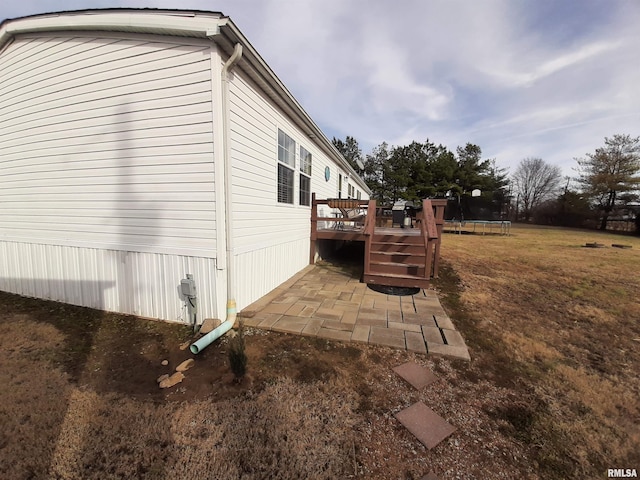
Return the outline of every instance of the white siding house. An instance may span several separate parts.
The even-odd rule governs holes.
[[[347,176],[355,197],[368,198],[369,190],[231,21],[219,13],[164,10],[109,9],[48,14],[3,21],[0,25],[0,290],[118,312],[169,320],[187,321],[178,286],[187,273],[193,274],[198,292],[199,316],[224,318],[227,299],[234,297],[240,310],[304,268],[309,261],[311,191],[321,198],[339,197],[338,180],[343,179],[341,196],[347,196]]]

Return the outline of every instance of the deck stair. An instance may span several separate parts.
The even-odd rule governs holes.
[[[364,282],[370,284],[399,287],[408,287],[427,288],[432,277],[437,275],[439,249],[443,222],[439,222],[444,212],[444,204],[425,199],[416,218],[417,229],[381,228],[369,228],[365,249]]]
[[[365,283],[391,286],[428,288],[430,275],[426,276],[426,251],[422,237],[418,235],[411,235],[399,233],[390,234],[386,233],[374,233],[372,238],[369,259],[369,269],[364,278]]]
[[[392,228],[376,226],[376,200],[347,200],[337,199],[317,200],[313,193],[312,201],[310,263],[314,263],[316,252],[316,240],[323,239],[349,241],[364,241],[365,246],[363,279],[365,283],[385,286],[425,288],[429,286],[430,279],[438,275],[439,254],[441,237],[444,224],[444,211],[447,200],[423,200],[422,206],[415,219],[416,228]],[[337,216],[322,215],[318,215],[318,206],[341,210],[349,208],[367,211],[362,225],[343,212]],[[324,228],[318,228],[319,223],[325,224]]]

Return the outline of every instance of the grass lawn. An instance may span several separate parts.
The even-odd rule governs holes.
[[[183,382],[168,390],[159,390],[155,379],[192,355],[179,347],[191,334],[186,327],[0,293],[0,479],[104,479],[115,478],[176,479],[191,477],[225,479],[333,479],[337,478],[418,479],[432,470],[442,479],[526,478],[531,479],[606,478],[606,468],[640,468],[640,238],[574,230],[514,225],[511,236],[444,234],[442,276],[433,286],[471,350],[471,363],[372,346],[349,344],[247,329],[248,377],[241,383],[233,383],[228,364],[228,339],[223,338],[199,354]],[[421,400],[458,429],[433,450],[427,450],[393,418],[393,413]],[[421,391],[415,391],[390,370],[411,359],[433,370],[440,380]],[[583,248],[586,242],[605,244],[605,248]],[[613,243],[631,245],[629,249],[612,248]]]

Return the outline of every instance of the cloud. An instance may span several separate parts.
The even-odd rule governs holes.
[[[288,88],[329,137],[353,135],[366,153],[383,141],[397,145],[429,139],[452,148],[470,142],[480,145],[486,158],[495,157],[500,166],[514,166],[525,156],[534,156],[559,165],[570,175],[575,158],[600,146],[606,137],[618,133],[640,134],[640,69],[636,66],[640,40],[640,2],[583,0],[578,10],[570,1],[515,2],[508,0],[469,1],[465,0],[405,0],[393,3],[386,0],[221,0],[217,2],[182,0],[178,8],[220,10],[232,18]],[[47,2],[26,1],[2,3],[0,15],[12,17],[40,12],[43,7],[59,9],[116,6],[175,8],[175,1],[123,0],[116,2],[83,0]]]
[[[532,85],[535,82],[574,65],[620,47],[622,42],[611,42],[605,41],[583,46],[578,49],[550,59],[526,73],[519,73],[508,71],[491,71],[485,70],[486,74],[494,77],[500,80],[503,86],[508,87],[524,87]]]

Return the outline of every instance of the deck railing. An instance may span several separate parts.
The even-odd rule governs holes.
[[[369,235],[373,235],[373,229],[375,225],[375,200],[341,199],[317,199],[315,193],[312,193],[311,226],[311,240],[310,263],[315,263],[315,245],[317,240],[318,222],[324,222],[327,226],[322,230],[332,229],[340,231],[351,231],[370,232]],[[330,216],[319,216],[318,211],[319,206],[324,205],[332,211]],[[348,211],[359,210],[364,211],[364,214],[356,217],[349,217]]]
[[[436,200],[424,199],[422,205],[422,209],[418,214],[416,219],[419,224],[425,247],[425,269],[426,275],[434,278],[438,278],[439,264],[439,255],[444,223],[444,213],[446,205],[446,200]]]
[[[377,204],[375,200],[339,199],[317,199],[315,193],[312,194],[310,263],[315,263],[316,247],[318,236],[318,222],[324,222],[324,226],[319,230],[324,230],[323,238],[326,238],[326,229],[335,231],[336,239],[344,238],[353,233],[361,236],[359,240],[364,240],[365,244],[364,274],[370,273],[371,243],[375,233]],[[422,210],[417,213],[416,220],[419,225],[425,248],[425,275],[427,277],[438,277],[440,242],[443,231],[446,200],[433,200],[425,199],[422,203]],[[321,217],[318,212],[320,206],[325,206],[332,211],[329,217],[329,212],[323,213]],[[356,217],[350,217],[347,212],[357,210],[365,213]]]

